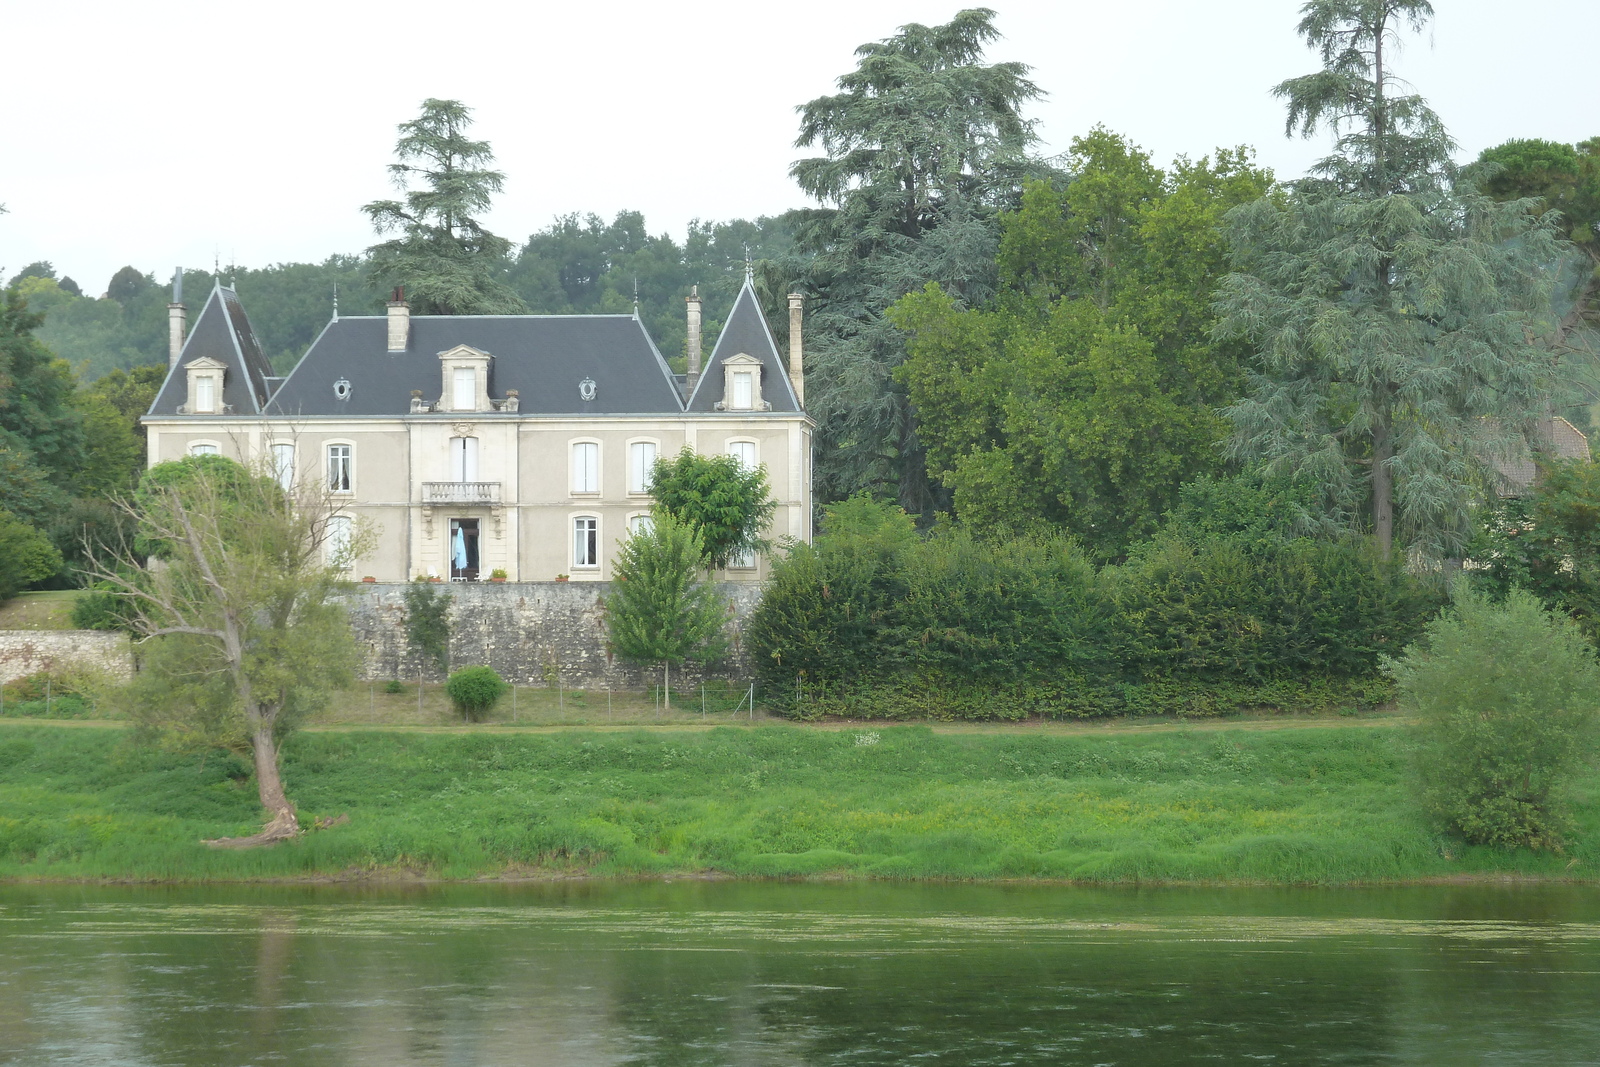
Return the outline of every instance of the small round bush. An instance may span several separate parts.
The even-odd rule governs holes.
[[[446,682],[446,691],[458,713],[468,721],[476,722],[484,720],[495,704],[510,688],[492,668],[485,666],[476,666],[461,669],[451,674]]]

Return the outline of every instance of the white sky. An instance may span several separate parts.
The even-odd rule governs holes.
[[[859,43],[891,35],[900,23],[947,21],[959,4],[918,0],[813,0],[799,3],[519,2],[353,4],[334,0],[188,6],[91,1],[7,5],[0,30],[8,39],[0,89],[7,101],[0,167],[0,270],[47,258],[95,296],[126,262],[164,277],[174,265],[209,266],[214,254],[250,267],[359,251],[374,240],[359,206],[392,193],[385,177],[396,129],[429,96],[461,99],[476,110],[476,134],[492,142],[507,190],[487,222],[518,242],[564,212],[642,210],[652,230],[681,236],[688,221],[774,214],[803,201],[788,177],[798,104],[830,91]],[[1299,0],[1146,0],[1137,4],[994,0],[1003,34],[990,59],[1025,61],[1049,95],[1030,111],[1052,154],[1097,122],[1129,135],[1163,163],[1178,153],[1201,155],[1219,144],[1251,144],[1282,177],[1298,176],[1328,145],[1286,140],[1271,85],[1315,68],[1315,58],[1294,36]],[[1439,0],[1432,34],[1410,42],[1396,64],[1446,119],[1467,157],[1515,135],[1574,142],[1600,133],[1589,48],[1600,35],[1600,3],[1590,0]]]

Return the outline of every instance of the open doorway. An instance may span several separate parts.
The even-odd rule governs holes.
[[[480,571],[479,520],[474,518],[450,519],[450,538],[448,548],[450,563],[451,581],[477,581]]]

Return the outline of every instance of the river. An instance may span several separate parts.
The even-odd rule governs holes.
[[[642,1065],[1427,1064],[1564,1065],[1600,1063],[1600,888],[1576,886],[1459,886],[1379,889],[1091,889],[866,883],[788,884],[681,881],[354,889],[345,887],[170,888],[0,887],[0,1065],[194,1065]]]

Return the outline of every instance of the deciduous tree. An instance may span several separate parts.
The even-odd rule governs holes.
[[[713,567],[726,567],[731,559],[742,553],[763,551],[771,547],[762,535],[777,506],[770,498],[764,466],[746,470],[736,457],[725,455],[703,456],[686,447],[675,457],[658,459],[652,474],[651,488],[656,514],[666,513],[693,529],[704,553],[704,562]]]
[[[136,500],[123,505],[140,527],[140,545],[103,546],[93,576],[128,600],[133,628],[151,651],[128,694],[131,710],[146,730],[187,739],[249,748],[266,823],[260,834],[220,845],[260,844],[297,835],[300,827],[280,774],[280,744],[305,716],[325,704],[332,690],[351,681],[357,653],[345,611],[331,600],[347,565],[370,548],[371,533],[359,529],[343,545],[331,539],[333,506],[309,484],[291,496],[265,471],[249,471],[222,457],[206,455],[157,465],[146,475]]]
[[[659,509],[650,522],[622,543],[615,565],[616,585],[605,601],[610,645],[621,657],[637,663],[662,665],[665,697],[670,704],[670,673],[672,665],[691,660],[711,663],[726,652],[727,604],[701,576],[706,549],[698,529]]]

